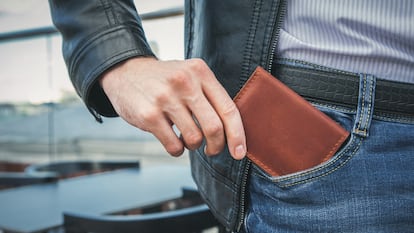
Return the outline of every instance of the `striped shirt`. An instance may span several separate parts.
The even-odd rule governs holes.
[[[379,78],[403,82],[414,83],[414,0],[408,0],[289,0],[287,7],[286,17],[281,29],[278,47],[278,57],[300,60],[332,68],[358,73],[366,73],[374,75]]]

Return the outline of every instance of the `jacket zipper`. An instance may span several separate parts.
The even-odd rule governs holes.
[[[275,23],[273,27],[271,47],[267,67],[267,72],[271,73],[273,61],[274,60],[276,48],[278,43],[279,33],[280,26],[285,14],[286,8],[286,4],[284,0],[279,1],[278,11]],[[246,189],[248,177],[251,165],[251,161],[246,159],[246,162],[243,174],[241,186],[240,191],[240,202],[239,221],[237,227],[237,231],[241,231],[240,230],[244,222],[246,209],[245,207]]]
[[[250,167],[251,165],[251,161],[247,159],[246,158],[246,163],[242,178],[241,188],[240,193],[240,201],[239,222],[237,226],[237,231],[241,231],[240,230],[244,222],[245,214],[245,203],[247,182],[249,174]]]
[[[283,0],[281,0],[279,3],[279,10],[277,15],[276,16],[276,21],[274,25],[274,28],[272,36],[272,45],[270,51],[270,56],[268,60],[267,69],[268,72],[271,73],[272,69],[273,62],[275,55],[276,48],[279,40],[279,32],[282,21],[286,12],[286,2]]]

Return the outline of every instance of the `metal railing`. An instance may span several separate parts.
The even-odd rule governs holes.
[[[46,27],[42,27],[30,29],[14,31],[8,32],[0,33],[0,42],[4,42],[13,40],[22,39],[27,39],[32,37],[45,36],[53,35],[58,33],[57,29],[51,25]],[[166,18],[183,15],[184,13],[184,9],[183,5],[178,7],[171,8],[140,14],[141,20],[153,20]]]
[[[9,42],[24,39],[30,39],[36,37],[44,37],[46,40],[46,48],[48,72],[48,81],[50,86],[52,87],[52,79],[53,81],[52,72],[52,67],[51,63],[52,55],[52,37],[59,34],[58,30],[53,26],[48,26],[44,27],[34,28],[23,30],[13,31],[0,33],[0,43],[5,42]],[[48,135],[48,152],[50,159],[57,154],[57,151],[55,137],[55,127],[54,123],[55,119],[54,112],[55,111],[53,101],[49,102],[48,115],[48,129],[47,127]],[[184,14],[184,9],[183,5],[178,7],[175,7],[151,12],[142,14],[140,14],[140,18],[144,21],[168,18],[176,16],[180,16]]]

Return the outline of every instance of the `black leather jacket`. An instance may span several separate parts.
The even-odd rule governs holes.
[[[195,57],[202,58],[209,66],[231,97],[234,97],[254,69],[259,65],[270,71],[278,36],[278,29],[284,13],[284,2],[280,0],[185,0],[185,53],[187,58]],[[103,116],[117,116],[104,92],[97,83],[97,78],[106,70],[115,64],[131,57],[140,56],[154,56],[145,38],[139,17],[131,0],[119,0],[115,1],[105,0],[49,0],[54,23],[63,36],[63,53],[71,79],[78,93],[98,120]],[[235,161],[226,149],[220,155],[212,157],[205,156],[201,148],[190,153],[193,176],[202,195],[220,222],[229,230],[238,230],[243,222],[246,190],[250,164],[249,160]]]

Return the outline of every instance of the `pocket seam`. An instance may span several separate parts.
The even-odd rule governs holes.
[[[317,172],[325,168],[339,160],[342,156],[350,151],[353,147],[352,145],[356,143],[356,136],[351,136],[349,144],[347,145],[345,150],[339,152],[339,153],[334,159],[329,161],[324,165],[314,169],[309,169],[311,170],[295,175],[286,177],[278,179],[276,180],[279,181],[284,181],[290,179],[301,178],[299,177],[305,176],[311,173]],[[360,144],[362,141],[361,139],[359,143],[355,148],[359,148]],[[350,154],[352,155],[357,151],[355,150]],[[348,160],[349,159],[345,160],[348,161]]]
[[[311,177],[307,179],[299,181],[284,185],[282,185],[280,186],[284,188],[309,182],[309,181],[321,178],[331,174],[332,173],[336,171],[348,163],[348,161],[352,159],[357,151],[358,151],[361,145],[363,140],[361,138],[355,148],[347,159],[332,169],[322,174],[317,176]],[[324,168],[330,164],[330,163],[323,167],[316,169],[318,170],[312,170],[307,173],[308,174],[321,170],[323,168]],[[294,178],[298,178],[305,175],[306,174],[301,174]],[[333,162],[338,160],[338,159],[343,156],[337,156],[339,157],[331,162]],[[346,151],[342,152],[345,153],[345,152]],[[285,181],[287,179],[286,177]]]
[[[321,166],[299,174],[281,178],[276,177],[272,177],[267,174],[262,170],[256,172],[252,173],[262,178],[270,181],[276,184],[280,187],[284,188],[292,186],[309,182],[309,181],[324,177],[336,171],[340,168],[347,164],[349,160],[353,158],[356,153],[359,149],[364,139],[353,134],[352,135],[349,142],[346,146],[346,149],[342,150],[336,157],[336,158]],[[329,170],[318,175],[312,176],[306,179],[297,181],[290,183],[289,180],[298,179],[305,176],[312,175],[312,173],[316,173],[322,170],[327,168],[345,156],[348,152],[351,152],[346,160],[345,160],[334,167],[330,168]],[[282,184],[284,182],[287,184]]]

